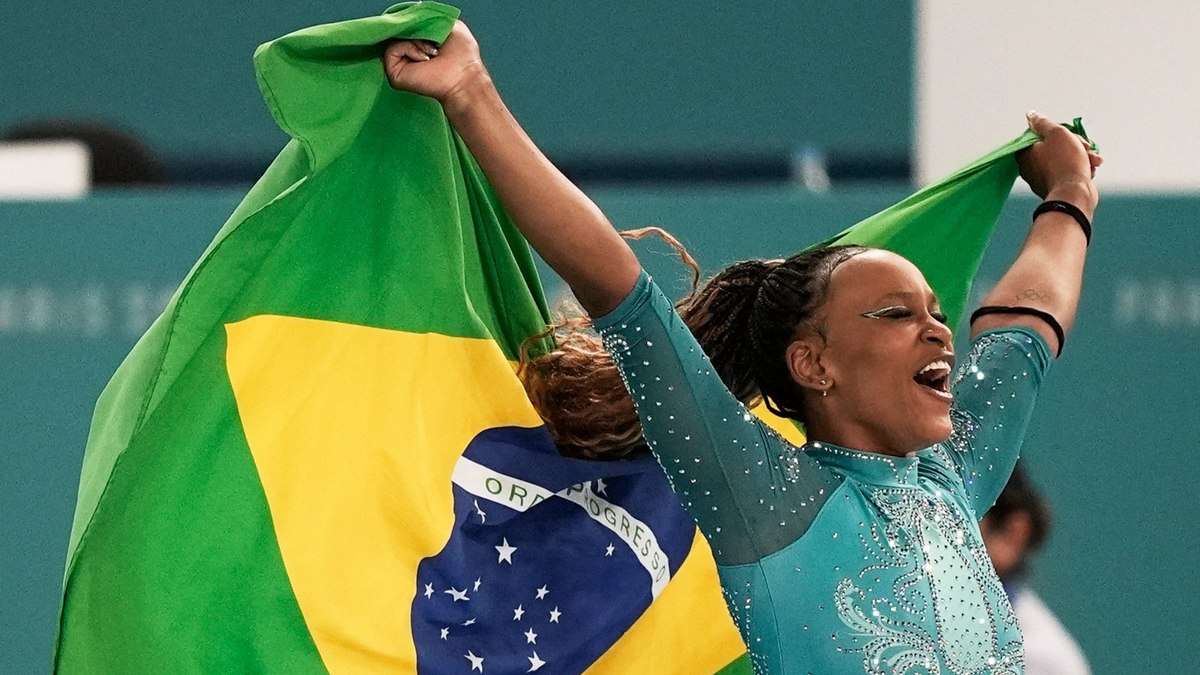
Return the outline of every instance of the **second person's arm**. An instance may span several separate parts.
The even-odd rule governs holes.
[[[642,270],[636,256],[596,205],[572,183],[541,152],[507,109],[480,58],[478,45],[464,23],[459,21],[439,50],[424,43],[401,41],[390,44],[384,54],[384,66],[391,86],[438,99],[455,131],[461,136],[499,196],[514,223],[542,258],[565,280],[584,309],[593,316],[605,315],[617,306],[633,288]]]

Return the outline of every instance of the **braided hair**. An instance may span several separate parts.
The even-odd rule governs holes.
[[[840,264],[869,249],[858,246],[833,246],[806,251],[781,261],[743,261],[726,268],[711,279],[699,293],[680,308],[680,314],[710,359],[725,384],[738,399],[749,405],[761,399],[774,414],[804,422],[804,392],[792,378],[786,362],[786,348],[808,329],[824,337],[823,328],[816,321],[816,313],[825,302],[832,273]]]
[[[825,302],[832,273],[844,261],[870,249],[858,246],[834,246],[810,250],[780,261],[748,260],[724,268],[696,292],[694,280],[698,277],[698,266],[675,239],[655,227],[637,231],[631,239],[655,233],[674,246],[693,273],[693,291],[675,306],[733,396],[750,406],[762,400],[773,413],[804,422],[804,391],[792,378],[786,362],[787,347],[807,329],[823,335],[815,314]],[[615,459],[647,450],[635,409],[613,362],[590,327],[590,321],[576,310],[525,343],[518,373],[534,405],[563,455],[596,459]],[[534,356],[528,346],[546,336],[554,336],[556,347]]]

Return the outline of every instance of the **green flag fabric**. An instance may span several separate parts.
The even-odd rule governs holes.
[[[879,213],[869,217],[815,247],[837,244],[855,244],[886,249],[904,256],[920,268],[937,295],[951,328],[958,324],[970,292],[971,283],[992,235],[1001,210],[1011,192],[1019,171],[1015,155],[1038,140],[1033,131],[1026,131],[1015,139],[991,151],[952,174]],[[1081,119],[1077,118],[1066,127],[1086,139]]]
[[[530,671],[567,672],[750,672],[735,630],[724,610],[711,555],[653,461],[589,462],[559,458],[512,370],[522,340],[543,328],[549,317],[530,252],[436,102],[388,88],[379,63],[380,43],[396,36],[442,42],[459,12],[436,2],[398,4],[380,16],[302,30],[262,46],[254,55],[258,81],[271,113],[292,140],[225,223],[158,319],[125,359],[97,403],[85,456],[65,575],[55,669],[61,673],[362,672]],[[960,315],[970,281],[1017,171],[1011,155],[1035,140],[1028,133],[956,174],[830,240],[891,248],[918,263],[952,315]]]
[[[276,122],[293,138],[218,233],[159,318],[123,362],[97,403],[84,463],[65,576],[55,669],[63,673],[368,672],[527,671],[538,664],[552,672],[651,672],[667,653],[680,667],[716,671],[744,651],[723,608],[710,555],[651,458],[609,464],[560,458],[512,370],[522,339],[543,329],[549,317],[528,247],[511,225],[479,169],[435,101],[388,88],[380,65],[381,42],[398,36],[441,42],[452,28],[458,10],[427,2],[395,6],[382,16],[305,29],[264,45],[254,55],[259,85]],[[688,627],[693,616],[712,617],[703,628]]]

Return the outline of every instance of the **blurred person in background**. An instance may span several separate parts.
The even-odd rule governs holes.
[[[1052,521],[1048,504],[1034,488],[1025,475],[1022,464],[1018,464],[996,503],[981,521],[980,526],[984,544],[1013,607],[1022,631],[1025,647],[1026,675],[1090,675],[1090,669],[1077,643],[1029,585],[1028,557],[1040,549],[1049,535]]]

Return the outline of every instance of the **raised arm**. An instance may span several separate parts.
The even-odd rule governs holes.
[[[617,306],[633,288],[642,269],[635,255],[597,206],[550,162],[523,130],[503,102],[482,61],[477,43],[466,25],[459,21],[439,50],[428,43],[397,41],[386,48],[383,62],[389,82],[394,88],[436,98],[442,105],[454,130],[461,136],[496,191],[515,224],[542,258],[566,281],[585,310],[594,317],[606,314]]]
[[[1037,216],[1015,262],[984,300],[984,307],[1031,308],[1048,314],[1060,324],[1064,332],[1069,332],[1078,306],[1087,242],[1084,232],[1073,216],[1061,211],[1050,211]],[[1029,113],[1029,126],[1042,139],[1018,157],[1022,176],[1037,195],[1045,200],[1058,200],[1074,205],[1090,222],[1098,201],[1098,194],[1092,179],[1102,160],[1083,139],[1041,115]],[[987,330],[1009,326],[1022,326],[1034,330],[1044,338],[1054,352],[1060,351],[1062,345],[1050,322],[1031,313],[993,313],[981,316],[972,323],[972,337]]]

